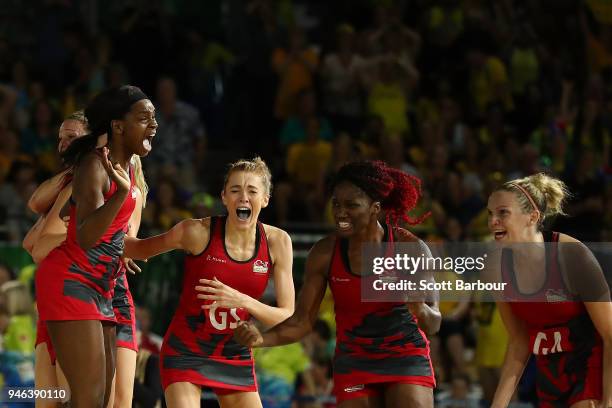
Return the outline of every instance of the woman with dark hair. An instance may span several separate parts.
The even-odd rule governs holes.
[[[35,212],[41,215],[35,226],[30,229],[23,242],[23,246],[38,265],[49,253],[66,239],[67,231],[66,224],[60,215],[72,192],[72,182],[73,167],[69,167],[38,186],[27,205]],[[125,274],[121,273],[117,278],[113,299],[113,306],[117,320],[117,349],[115,382],[113,396],[109,402],[109,407],[131,407],[137,348],[135,337],[135,311]],[[60,366],[56,361],[55,353],[45,324],[39,319],[36,332],[35,361],[35,386],[42,389],[51,387],[68,388],[65,377]],[[61,155],[74,140],[87,134],[88,124],[83,111],[77,111],[67,117],[60,127],[58,149]],[[140,225],[141,211],[145,204],[148,190],[139,156],[135,155],[131,159],[137,190],[136,207],[131,216],[128,235],[136,237]],[[36,407],[57,407],[56,401],[40,399],[36,401]],[[135,274],[135,264],[124,258],[126,269]],[[98,146],[108,143],[105,137],[99,140]]]
[[[424,245],[416,236],[396,225],[401,220],[415,225],[423,219],[412,219],[406,214],[415,208],[421,195],[420,180],[381,162],[364,161],[347,164],[340,169],[333,182],[333,212],[337,231],[317,242],[311,250],[306,261],[306,273],[295,311],[291,317],[263,334],[251,323],[242,322],[234,332],[238,342],[251,347],[266,347],[291,343],[305,336],[312,328],[317,318],[319,308],[329,282],[334,300],[337,328],[337,339],[334,360],[334,391],[339,407],[433,407],[434,374],[429,355],[429,342],[417,322],[430,334],[439,330],[441,318],[436,301],[429,305],[424,302],[362,302],[361,293],[362,280],[371,278],[362,273],[362,248],[364,244],[386,243],[388,250],[394,242],[411,242]],[[382,213],[386,214],[386,222],[378,222]]]
[[[36,275],[37,300],[40,318],[46,325],[59,362],[63,369],[71,390],[71,407],[103,407],[108,402],[115,366],[115,325],[117,318],[113,310],[112,299],[116,278],[122,270],[121,258],[131,215],[135,208],[137,195],[135,175],[130,163],[133,155],[144,156],[150,152],[152,139],[156,132],[155,110],[150,100],[140,89],[132,86],[123,86],[105,91],[95,97],[85,111],[89,124],[90,133],[72,142],[62,155],[67,165],[74,166],[73,189],[70,199],[70,218],[66,240],[50,252],[40,265]],[[107,147],[97,149],[99,139],[106,137]]]

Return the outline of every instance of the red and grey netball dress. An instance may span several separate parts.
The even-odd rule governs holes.
[[[328,280],[333,296],[337,327],[336,348],[333,365],[334,393],[339,404],[345,400],[378,394],[387,385],[398,383],[414,384],[429,387],[435,387],[434,374],[430,358],[429,342],[423,332],[419,329],[416,318],[411,314],[406,303],[390,302],[361,302],[361,280],[373,277],[355,275],[350,271],[347,239],[337,239],[334,248]],[[389,225],[382,225],[385,231],[383,241],[393,245],[394,238]]]
[[[136,330],[136,326],[135,309],[132,296],[128,284],[127,277],[124,270],[116,280],[112,302],[113,308],[117,322],[116,331],[116,347],[120,347],[138,351],[138,347],[135,336]],[[42,319],[38,319],[37,324],[35,347],[42,343],[46,344],[50,359],[54,366],[56,362],[56,355],[51,341],[49,335],[46,324]]]
[[[120,270],[120,260],[124,246],[124,237],[128,230],[128,224],[136,203],[136,196],[133,173],[130,167],[131,184],[130,191],[115,218],[107,230],[91,249],[83,250],[78,244],[76,238],[76,207],[71,200],[69,223],[66,240],[59,246],[53,249],[40,265],[36,274],[36,293],[39,313],[41,321],[80,320],[93,320],[116,321],[112,305],[112,298],[115,279]],[[117,190],[116,184],[112,179],[109,190],[104,196],[105,203]]]
[[[570,406],[576,402],[589,399],[600,400],[602,396],[603,350],[602,339],[593,324],[583,303],[573,300],[563,280],[558,259],[557,245],[547,246],[546,261],[546,279],[542,289],[534,293],[526,294],[520,292],[516,283],[511,250],[502,251],[502,280],[508,283],[504,295],[516,317],[525,322],[529,333],[530,348],[536,357],[537,373],[536,384],[540,407]],[[545,242],[558,242],[559,234],[555,232],[544,232]]]
[[[212,388],[217,394],[225,394],[238,391],[257,391],[253,357],[250,349],[237,343],[233,338],[233,332],[240,320],[249,320],[250,314],[242,308],[213,308],[205,310],[200,307],[205,303],[196,297],[195,286],[200,285],[199,279],[212,279],[216,278],[225,284],[255,299],[259,299],[265,290],[272,267],[267,240],[263,225],[258,221],[256,231],[256,242],[254,254],[248,261],[236,261],[230,257],[225,247],[225,231],[226,217],[212,217],[210,223],[210,239],[208,245],[201,254],[186,257],[183,289],[178,308],[165,336],[160,356],[162,385],[164,389],[174,382],[187,382]]]
[[[136,327],[135,308],[131,292],[130,293],[125,267],[121,267],[122,270],[116,280],[112,302],[114,313],[117,321],[116,332],[116,347],[126,348],[138,352],[138,346],[135,335],[136,331]]]
[[[56,356],[47,328],[46,323],[39,318],[37,322],[35,345],[35,349],[39,344],[46,343],[48,352],[50,358],[51,364],[55,365],[56,361]]]

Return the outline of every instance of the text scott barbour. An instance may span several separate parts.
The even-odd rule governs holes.
[[[469,282],[461,280],[446,280],[438,282],[423,279],[417,282],[411,281],[404,279],[396,281],[388,281],[384,279],[378,279],[373,282],[373,290],[380,291],[430,291],[434,290],[439,291],[490,291],[503,291],[508,283],[497,283],[483,282],[479,280],[473,282]]]
[[[485,267],[486,254],[480,257],[438,257],[422,254],[416,257],[405,254],[396,254],[395,256],[385,257],[374,257],[372,261],[372,270],[374,274],[380,275],[386,272],[402,272],[413,275],[418,271],[438,272],[443,271],[452,271],[460,275],[467,271],[482,271]],[[504,291],[506,283],[491,283],[478,280],[471,282],[459,279],[436,282],[429,279],[424,279],[417,281],[405,279],[398,279],[396,274],[395,277],[385,276],[373,281],[373,289],[377,291],[412,291],[416,290],[423,291],[474,291]]]

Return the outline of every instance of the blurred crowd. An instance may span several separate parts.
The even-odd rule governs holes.
[[[486,199],[498,182],[543,171],[565,180],[572,194],[565,217],[556,220],[555,228],[588,242],[612,240],[612,193],[610,156],[612,141],[612,6],[606,0],[337,0],[333,1],[265,0],[227,0],[205,1],[157,0],[102,1],[38,0],[27,3],[11,0],[0,3],[0,240],[17,246],[37,218],[25,205],[37,184],[61,169],[56,136],[63,117],[82,107],[101,89],[126,82],[139,86],[154,100],[159,125],[152,154],[143,161],[151,193],[142,217],[142,236],[166,230],[183,218],[208,216],[223,210],[218,198],[225,164],[239,157],[261,155],[273,169],[275,185],[270,207],[263,212],[264,221],[292,230],[306,224],[322,231],[331,223],[326,182],[341,164],[359,158],[380,159],[423,179],[423,199],[415,215],[431,211],[431,216],[412,230],[427,241],[479,241],[488,239]],[[476,303],[443,305],[445,320],[441,334],[433,339],[435,360],[448,401],[472,398],[474,388],[488,392],[486,369],[494,369],[478,348],[478,342],[506,341],[490,310],[481,311]],[[333,320],[324,318],[317,332],[306,343],[260,352],[262,391],[271,390],[270,406],[284,399],[278,395],[330,395],[329,348],[321,345],[333,342]],[[4,350],[9,351],[11,324],[0,323],[4,331]],[[32,316],[31,311],[9,312],[8,303],[1,316]],[[303,406],[324,407],[326,399],[299,403]]]

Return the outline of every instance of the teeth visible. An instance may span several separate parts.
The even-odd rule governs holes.
[[[143,147],[148,150],[151,150],[151,141],[149,139],[145,139],[143,142]]]
[[[240,218],[238,219],[246,220],[250,217],[251,213],[251,209],[247,207],[238,207],[236,210],[237,216]]]
[[[350,225],[350,223],[346,222],[339,222],[338,225],[340,228],[348,228]]]

